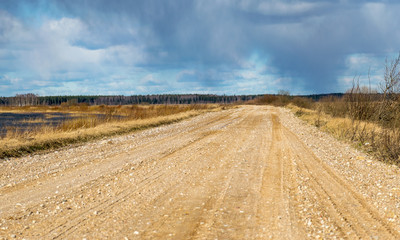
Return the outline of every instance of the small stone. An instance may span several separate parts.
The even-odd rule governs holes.
[[[138,231],[134,231],[134,235],[139,235],[139,232]]]

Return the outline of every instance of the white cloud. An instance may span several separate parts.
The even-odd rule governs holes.
[[[72,41],[78,39],[80,33],[84,28],[83,24],[78,19],[71,19],[63,18],[59,20],[50,20],[46,22],[39,28],[27,28],[18,20],[9,16],[1,15],[2,20],[7,19],[7,28],[3,29],[3,41],[5,41],[0,58],[7,58],[9,61],[14,62],[17,66],[9,66],[10,71],[32,72],[38,74],[39,78],[50,79],[55,72],[60,71],[72,71],[77,68],[81,69],[89,64],[99,63],[102,51],[90,50],[79,47],[73,45]]]
[[[278,0],[262,1],[240,0],[235,2],[233,1],[219,1],[225,4],[231,4],[229,5],[236,4],[241,9],[245,11],[252,12],[257,12],[266,15],[268,15],[277,16],[275,15],[286,16],[304,14],[314,10],[320,7],[327,5],[326,3],[320,2],[295,1],[286,1]]]
[[[4,11],[3,12],[0,8],[0,43],[7,44],[5,43],[10,44],[11,43],[16,39],[20,39],[26,41],[28,41],[30,36],[31,35],[27,34],[27,29],[25,29],[22,23],[16,18]]]
[[[192,69],[190,70],[185,69],[185,70],[180,71],[176,76],[176,80],[178,81],[185,80],[186,77],[191,77],[195,76],[196,72],[196,71]]]
[[[384,3],[375,2],[364,4],[361,9],[361,13],[368,22],[367,30],[373,33],[373,37],[378,38],[380,46],[379,47],[386,51],[389,54],[400,51],[398,47],[400,43],[400,32],[398,26],[398,22],[400,7],[399,3],[388,5]]]
[[[346,68],[341,76],[338,76],[338,81],[342,89],[340,90],[345,91],[351,88],[354,80],[359,80],[361,85],[371,85],[371,87],[375,89],[379,89],[379,84],[382,80],[384,72],[383,73],[384,67],[385,57],[381,56],[376,56],[372,54],[352,54],[347,56],[345,61],[346,65]]]
[[[5,76],[0,76],[0,84],[5,85],[16,84],[20,84],[22,83],[22,79],[17,77],[11,77],[7,75],[3,75]]]
[[[161,2],[155,5],[147,1],[134,4],[90,1],[83,7],[75,1],[45,1],[52,9],[42,9],[38,6],[21,4],[20,9],[12,8],[0,10],[0,74],[21,79],[16,89],[28,86],[32,89],[74,88],[73,84],[91,86],[95,93],[116,91],[126,92],[127,88],[144,91],[153,89],[151,83],[164,83],[165,91],[191,91],[195,90],[226,91],[232,93],[243,92],[245,87],[249,93],[264,91],[256,86],[261,85],[266,89],[287,88],[292,92],[299,91],[319,92],[338,91],[341,77],[351,78],[356,74],[367,74],[369,66],[378,73],[384,63],[378,55],[387,55],[400,50],[400,32],[398,26],[399,4],[392,1],[376,1],[367,3],[350,1],[268,0],[212,0]],[[26,17],[22,12],[26,8],[32,10]],[[91,91],[91,87],[77,88],[76,90]],[[248,56],[254,52],[260,54],[252,59]],[[60,19],[54,16],[68,16]],[[1,94],[9,94],[2,89]],[[32,17],[35,21],[29,22]]]
[[[49,38],[53,37],[59,40],[70,42],[80,39],[84,33],[88,31],[87,27],[79,19],[73,18],[62,18],[58,20],[50,20],[46,22],[42,25],[41,30],[44,35]]]
[[[348,56],[347,55],[346,64],[349,69],[359,70],[363,70],[366,68],[375,67],[373,68],[380,66],[378,65],[382,65],[382,59],[378,59],[378,58],[371,54],[364,54],[358,53],[360,54],[352,54]]]
[[[136,46],[131,44],[129,45],[117,45],[113,46],[103,49],[102,55],[101,56],[103,61],[108,64],[115,64],[129,66],[133,66],[139,63],[145,62],[146,58],[146,55],[144,49],[140,46]]]
[[[374,2],[370,2],[372,3],[367,3],[363,5],[361,10],[368,18],[371,22],[380,23],[387,18],[388,10],[387,12],[386,6],[384,3]]]
[[[302,2],[297,2],[299,1],[286,3],[281,1],[262,1],[258,6],[257,10],[262,13],[264,14],[271,15],[285,15],[302,14],[309,11],[314,9],[319,5],[318,3]]]
[[[43,94],[44,89],[47,89],[47,94],[54,94],[58,92],[62,92],[61,88],[73,89],[80,93],[90,91],[90,87],[85,89],[74,87],[76,83],[67,83],[71,81],[80,81],[91,82],[87,85],[96,85],[96,78],[107,78],[119,70],[126,71],[126,68],[132,68],[144,59],[145,55],[140,47],[132,45],[116,45],[98,49],[88,49],[75,43],[81,40],[87,40],[90,33],[87,26],[78,18],[66,18],[45,20],[41,26],[37,28],[31,27],[25,27],[22,22],[8,14],[0,11],[0,42],[4,43],[0,48],[0,61],[5,63],[3,74],[15,72],[18,76],[19,82],[11,82],[14,88],[21,88],[20,83]],[[119,86],[111,86],[113,90]],[[106,86],[102,91],[107,91]]]
[[[154,76],[154,74],[147,74],[147,75],[143,77],[140,81],[140,84],[147,85],[158,85],[162,83],[161,81]]]

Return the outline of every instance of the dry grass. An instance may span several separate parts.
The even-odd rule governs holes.
[[[159,105],[96,105],[90,106],[86,104],[82,103],[81,104],[67,105],[47,106],[43,105],[29,106],[15,107],[17,106],[0,106],[0,112],[25,113],[37,112],[44,113],[55,113],[53,112],[69,113],[84,114],[82,113],[103,114],[107,114],[107,113],[131,115],[139,112],[149,114],[168,114],[180,112],[189,110],[202,109],[206,109],[215,108],[221,105],[215,104],[188,104],[174,105],[170,104],[166,105],[165,104]]]
[[[385,73],[383,79],[379,85],[380,91],[372,88],[370,84],[367,86],[360,85],[360,78],[354,77],[352,87],[341,97],[328,96],[307,106],[307,102],[303,100],[295,102],[292,98],[290,107],[296,115],[310,123],[340,138],[351,140],[376,155],[385,162],[392,162],[400,165],[400,55],[391,61],[386,61]],[[265,97],[263,102],[273,105],[274,101],[265,101],[269,99]]]
[[[399,129],[395,128],[388,129],[383,127],[377,123],[360,120],[353,120],[347,117],[335,117],[322,111],[301,108],[289,103],[288,107],[294,112],[294,114],[301,119],[311,124],[341,140],[346,140],[351,142],[358,147],[376,156],[382,161],[394,164],[400,164],[400,133]]]
[[[19,122],[22,123],[42,123],[42,124],[46,123],[46,120],[42,118],[31,118],[29,119],[24,119]]]
[[[104,113],[100,116],[96,115],[89,115],[71,120],[66,121],[56,127],[46,126],[41,127],[28,132],[21,132],[15,129],[11,129],[7,132],[7,136],[0,140],[0,158],[15,157],[35,152],[62,147],[70,144],[83,142],[104,137],[109,136],[127,133],[138,130],[158,126],[175,122],[195,116],[208,111],[218,111],[224,108],[218,105],[159,105],[157,106],[100,106],[88,107],[85,112]],[[46,110],[53,109],[53,107],[41,108],[41,111]],[[83,114],[83,111],[77,113]],[[24,111],[27,109],[17,110]]]

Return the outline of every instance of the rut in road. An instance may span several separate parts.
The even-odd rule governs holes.
[[[287,171],[292,171],[292,177],[288,176],[285,180],[306,178],[307,184],[297,185],[289,182],[287,186],[289,192],[296,188],[308,187],[313,193],[314,203],[313,208],[320,210],[320,216],[316,216],[302,217],[306,222],[306,226],[313,222],[321,222],[321,220],[330,224],[329,231],[321,232],[325,234],[328,232],[330,236],[338,236],[344,238],[359,238],[366,239],[371,238],[398,239],[400,235],[397,231],[392,228],[391,224],[380,218],[376,210],[370,207],[368,203],[326,165],[319,159],[289,130],[281,125],[277,116],[273,114],[273,128],[275,133],[273,135],[277,141],[282,141],[281,147],[286,152],[287,157],[280,158],[281,165],[290,165],[295,168]],[[293,196],[285,199],[296,199],[301,203],[301,191],[291,193]],[[299,211],[293,210],[293,212],[302,212],[298,207]]]
[[[92,144],[90,148],[77,149],[72,155],[76,157],[82,156],[82,163],[66,169],[68,159],[62,156],[68,151],[60,151],[56,156],[66,162],[54,175],[41,175],[36,179],[27,180],[12,187],[0,188],[0,200],[5,203],[0,209],[0,236],[15,235],[22,238],[74,239],[78,238],[99,239],[107,238],[150,239],[258,239],[361,238],[400,239],[396,224],[388,221],[348,182],[323,161],[291,130],[281,123],[282,112],[277,108],[257,106],[244,106],[216,113],[210,113],[185,122],[144,131],[141,138],[122,137],[110,139],[118,144]],[[91,156],[97,151],[105,148],[104,158]],[[31,167],[42,165],[33,162]]]

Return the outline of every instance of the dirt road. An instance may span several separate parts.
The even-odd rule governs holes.
[[[107,239],[292,239],[322,238],[400,239],[400,172],[398,168],[377,162],[294,118],[287,110],[262,106],[244,106],[240,108],[205,114],[183,122],[118,137],[110,138],[55,152],[4,161],[0,163],[0,239]]]

